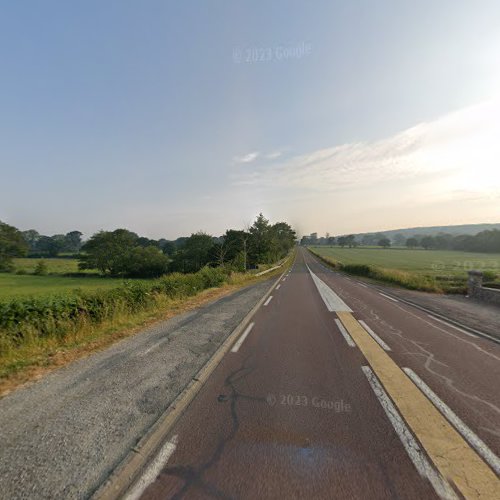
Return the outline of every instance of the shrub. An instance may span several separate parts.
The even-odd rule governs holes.
[[[34,274],[40,276],[49,274],[48,273],[48,268],[47,264],[44,260],[40,260],[37,264],[34,271]]]
[[[483,271],[483,281],[493,281],[495,280],[497,276],[496,272],[486,270],[488,271]]]

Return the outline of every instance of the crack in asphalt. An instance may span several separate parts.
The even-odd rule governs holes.
[[[266,399],[241,393],[236,387],[236,383],[243,380],[255,370],[256,366],[247,366],[255,356],[256,352],[255,350],[244,359],[242,366],[229,374],[224,381],[224,386],[229,386],[231,393],[228,398],[230,402],[231,429],[228,435],[220,437],[212,456],[204,463],[196,467],[190,466],[170,466],[165,469],[163,473],[164,474],[177,476],[185,481],[183,486],[172,498],[177,500],[183,498],[186,493],[193,487],[200,489],[206,494],[212,497],[223,499],[233,499],[208,481],[202,478],[206,471],[216,464],[220,459],[227,444],[233,440],[239,429],[240,424],[237,409],[238,400],[249,400],[259,402],[266,403]]]

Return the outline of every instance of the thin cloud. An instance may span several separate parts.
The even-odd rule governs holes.
[[[500,170],[497,165],[500,160],[500,125],[498,119],[500,108],[499,101],[488,101],[446,115],[436,120],[422,123],[379,141],[351,143],[321,149],[272,164],[257,165],[250,171],[234,172],[233,181],[235,185],[258,187],[270,186],[274,188],[322,191],[333,191],[349,188],[353,189],[404,182],[408,185],[422,181],[426,183],[431,175],[437,182],[441,192],[466,188],[485,193],[489,187],[500,187]]]
[[[233,158],[234,163],[250,163],[256,160],[259,156],[259,152],[253,152],[237,157]]]
[[[265,158],[271,160],[273,160],[278,158],[283,155],[281,151],[275,151],[270,153],[269,153],[265,155]]]

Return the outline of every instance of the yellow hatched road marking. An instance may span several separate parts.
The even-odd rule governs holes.
[[[390,357],[373,339],[349,312],[336,312],[339,318],[364,355],[401,414],[443,477],[455,485],[466,498],[489,499],[499,498],[500,481],[492,470],[470,446]]]

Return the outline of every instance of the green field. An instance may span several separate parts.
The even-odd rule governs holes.
[[[311,246],[311,250],[331,261],[346,265],[369,265],[379,269],[405,273],[416,278],[425,278],[428,282],[434,282],[438,288],[444,291],[461,288],[465,286],[467,278],[467,271],[473,269],[484,271],[487,282],[498,282],[500,273],[500,254],[493,254],[438,250],[414,250],[402,248],[385,249],[376,247],[343,248],[334,246]]]
[[[14,273],[0,273],[0,299],[6,299],[13,297],[32,295],[38,296],[42,295],[63,293],[77,289],[85,290],[108,289],[121,285],[124,280],[117,278],[100,277],[97,271],[91,271],[79,272],[77,259],[59,258],[48,258],[44,259],[34,258],[15,258],[14,263]],[[46,263],[48,275],[43,276],[33,275],[37,263],[42,260]],[[72,273],[80,273],[82,276],[65,276]]]
[[[78,288],[84,290],[107,289],[122,285],[123,279],[92,277],[68,277],[53,275],[44,276],[24,275],[19,275],[8,273],[0,273],[0,299],[2,299],[19,296],[52,294],[70,291]]]
[[[83,272],[78,269],[78,260],[69,258],[47,258],[43,259],[39,258],[17,258],[13,260],[15,271],[13,272],[23,271],[27,273],[33,273],[38,263],[43,260],[47,266],[48,274],[61,274]],[[87,274],[97,274],[97,271],[83,271]]]
[[[433,275],[466,276],[468,270],[473,269],[500,273],[500,254],[490,254],[454,251],[438,250],[383,249],[379,248],[346,248],[322,246],[310,247],[323,256],[326,256],[345,264],[369,264],[390,269],[425,272]]]

